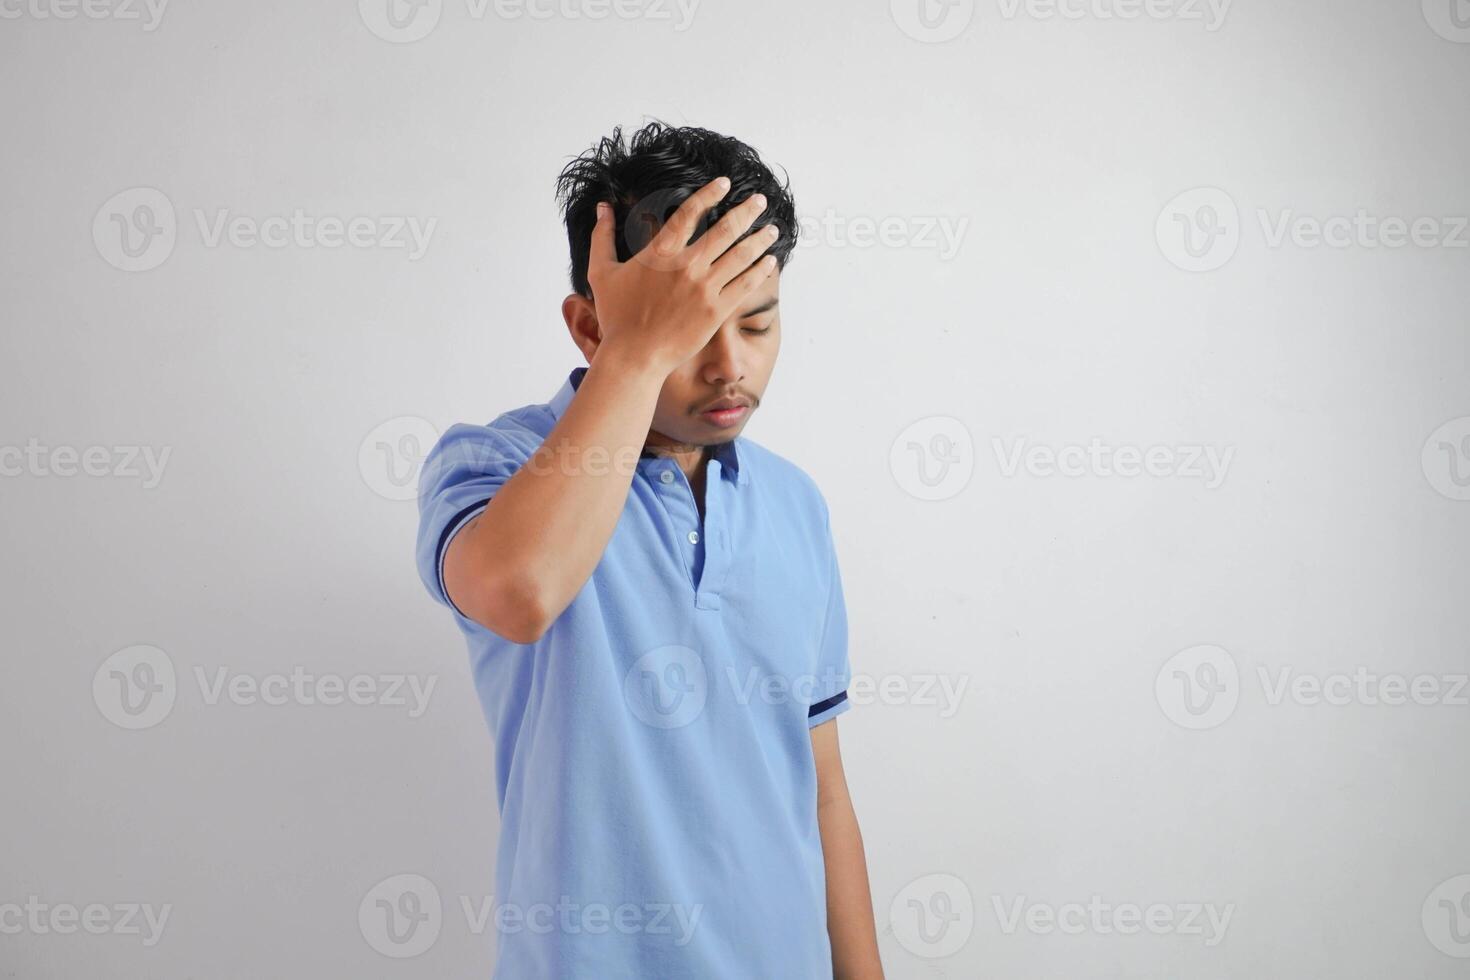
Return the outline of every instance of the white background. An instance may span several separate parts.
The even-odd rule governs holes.
[[[933,7],[928,30],[911,4],[700,3],[686,24],[676,7],[520,6],[400,8],[421,39],[404,42],[374,3],[173,3],[153,26],[141,5],[91,19],[61,0],[0,0],[0,312],[0,543],[5,656],[0,665],[0,976],[31,978],[488,977],[494,948],[461,911],[490,896],[497,828],[492,755],[458,631],[414,574],[412,468],[424,434],[549,398],[580,359],[559,317],[568,253],[551,190],[561,165],[612,128],[656,117],[740,136],[788,174],[806,229],[782,284],[784,349],[763,407],[745,432],[811,472],[830,502],[847,593],[854,671],[881,687],[838,722],[866,848],[889,978],[1464,977],[1470,946],[1470,799],[1465,780],[1470,708],[1449,695],[1467,659],[1470,497],[1470,251],[1452,219],[1470,214],[1470,25],[1464,0],[1242,0],[1225,10],[1162,0],[1127,20],[1109,0],[1074,0],[1068,15],[1001,0]],[[211,243],[198,223],[300,212],[314,217],[435,220],[422,257],[401,248]],[[435,679],[427,707],[211,699],[197,680],[291,674]],[[1006,465],[1017,445],[1062,452],[1099,445],[1231,453],[1221,479]],[[416,957],[384,956],[358,916],[387,878],[421,875],[442,898],[437,934]],[[1231,909],[1224,937],[1200,933],[1045,929],[1044,912],[1092,902]],[[171,709],[130,730],[107,693],[116,652],[155,646],[173,667]],[[1281,220],[1359,215],[1437,220],[1440,241],[1389,248],[1355,231],[1342,248],[1273,233]],[[41,904],[170,907],[159,941],[118,928],[62,934],[5,909]],[[1440,683],[1434,703],[1378,704],[1371,680],[1334,704],[1274,693],[1282,674],[1322,679],[1358,671]],[[113,217],[138,218],[139,188],[154,188],[173,210],[172,231],[127,267]],[[71,474],[60,449],[106,448],[104,475]],[[126,448],[169,454],[159,480],[127,474]],[[1184,228],[1221,233],[1199,256],[1185,251]],[[1016,901],[1044,916],[1007,928]],[[1183,683],[1215,677],[1219,701]],[[930,225],[964,231],[949,251]],[[860,231],[888,220],[886,242]]]

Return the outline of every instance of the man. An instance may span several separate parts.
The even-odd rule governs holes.
[[[496,741],[497,792],[502,818],[496,878],[499,979],[790,980],[881,978],[862,841],[843,775],[834,718],[849,707],[846,609],[825,500],[798,467],[740,434],[764,393],[780,348],[779,281],[797,234],[792,198],[750,147],[710,131],[653,122],[624,143],[620,130],[568,165],[557,181],[572,253],[572,293],[562,302],[563,317],[588,366],[574,369],[548,403],[514,409],[483,425],[450,427],[425,460],[417,558],[427,589],[452,611],[468,642],[477,690]]]

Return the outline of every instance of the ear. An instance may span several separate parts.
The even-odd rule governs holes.
[[[590,364],[601,340],[601,331],[593,301],[576,293],[566,295],[562,305],[562,313],[572,340]]]

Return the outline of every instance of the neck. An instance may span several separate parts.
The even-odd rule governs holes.
[[[712,452],[708,447],[674,441],[658,433],[651,431],[644,447],[644,452],[657,456],[673,459],[683,472],[692,485],[703,472]]]

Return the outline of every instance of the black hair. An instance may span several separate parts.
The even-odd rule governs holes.
[[[566,165],[557,180],[556,197],[562,208],[570,250],[571,289],[583,297],[592,298],[587,278],[591,234],[596,222],[596,204],[601,201],[612,202],[617,226],[616,244],[619,261],[628,261],[691,193],[723,174],[731,180],[731,189],[697,224],[692,242],[727,212],[755,193],[765,194],[767,206],[742,237],[774,223],[781,235],[764,254],[774,255],[781,270],[790,260],[799,229],[788,181],[780,184],[752,147],[734,138],[696,127],[672,126],[654,119],[635,132],[625,147],[621,127]]]

